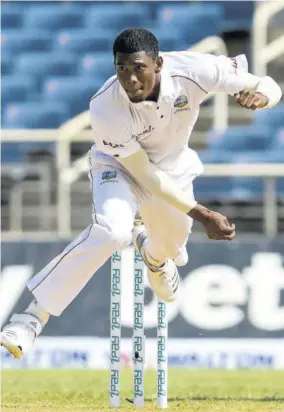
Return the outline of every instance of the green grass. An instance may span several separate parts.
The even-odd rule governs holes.
[[[169,408],[174,411],[201,412],[218,412],[222,411],[231,412],[252,412],[265,411],[269,412],[284,411],[284,371],[218,371],[214,370],[204,371],[171,370],[169,372]],[[108,371],[77,370],[3,370],[2,375],[2,412],[18,412],[93,412],[109,410],[108,403]],[[156,375],[154,371],[148,371],[145,378],[145,411],[156,411]],[[132,378],[131,371],[123,371],[121,385],[121,410],[135,410],[132,405],[125,400],[126,397],[132,397]]]

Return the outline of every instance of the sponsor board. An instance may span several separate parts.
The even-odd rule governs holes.
[[[174,323],[176,319],[180,317],[189,325],[203,331],[215,332],[217,337],[219,331],[237,327],[247,320],[252,328],[270,332],[280,332],[284,337],[284,307],[281,301],[284,288],[284,272],[281,253],[254,253],[249,265],[243,268],[242,272],[231,266],[222,264],[210,264],[197,268],[186,275],[181,282],[177,301],[167,306],[169,323]],[[125,251],[122,267],[121,286],[123,292],[127,294],[127,298],[122,300],[122,325],[131,328],[132,324],[133,289],[129,279],[131,275],[131,251]],[[156,320],[157,303],[154,296],[144,309],[145,313],[144,320],[145,328],[156,328]],[[150,287],[146,279],[146,287]]]
[[[284,369],[283,339],[168,339],[168,368],[211,369]],[[75,368],[108,369],[110,360],[109,345],[109,340],[89,337],[40,337],[37,341],[34,349],[20,360],[15,359],[1,347],[1,363],[3,369],[24,368]],[[147,339],[146,344],[145,367],[149,369],[157,369],[157,339]],[[132,339],[121,339],[121,368],[132,368]]]
[[[178,300],[174,303],[167,305],[170,338],[193,339],[226,338],[235,339],[260,338],[265,339],[284,338],[284,274],[283,261],[284,237],[280,236],[273,241],[259,235],[233,242],[193,241],[191,236],[188,248],[189,260],[187,265],[179,269],[181,279]],[[43,332],[43,336],[95,336],[103,338],[109,337],[111,274],[110,262],[107,262],[90,281],[68,308],[59,318],[51,318]],[[15,265],[29,266],[34,274],[67,245],[62,242],[45,242],[39,243],[3,242],[2,247],[2,258],[3,272],[8,270],[12,278]],[[120,276],[121,284],[121,312],[122,338],[132,338],[133,318],[133,293],[141,293],[139,284],[135,284],[135,290],[133,290],[133,249],[127,248],[122,253],[122,263]],[[156,336],[157,316],[157,301],[147,281],[147,276],[145,276],[145,294],[144,323],[147,336],[152,339]],[[26,289],[13,310],[17,313],[27,307],[31,299],[31,295]],[[11,307],[6,308],[8,318]]]

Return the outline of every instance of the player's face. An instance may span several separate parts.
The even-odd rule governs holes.
[[[160,78],[160,72],[162,68],[163,61],[161,57],[159,57],[154,61],[152,56],[147,54],[144,52],[133,53],[129,54],[125,53],[117,53],[115,60],[115,67],[118,79],[121,85],[127,94],[131,102],[138,103],[143,101],[152,96],[155,90],[159,86]]]

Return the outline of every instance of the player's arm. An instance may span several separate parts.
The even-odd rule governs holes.
[[[241,55],[234,58],[230,58],[223,56],[203,55],[200,59],[203,64],[200,66],[199,71],[196,75],[199,83],[206,92],[225,92],[233,96],[237,103],[246,108],[254,110],[266,107],[271,108],[278,104],[282,95],[281,87],[269,76],[259,77],[248,72],[248,67],[246,57]]]
[[[159,197],[169,204],[183,212],[187,213],[196,206],[196,202],[189,199],[185,192],[182,191],[170,177],[149,160],[148,156],[144,149],[141,146],[138,151],[127,157],[120,157],[116,159],[128,170],[130,174],[154,195]]]
[[[184,192],[178,187],[174,181],[149,160],[148,156],[144,150],[141,147],[138,151],[127,157],[123,158],[119,157],[118,160],[129,172],[134,177],[153,194],[162,199],[169,204],[183,212],[194,219],[200,221],[204,227],[205,231],[210,239],[221,240],[232,240],[235,236],[235,225],[230,225],[226,217],[216,212],[210,210],[194,201],[190,200],[185,192]]]

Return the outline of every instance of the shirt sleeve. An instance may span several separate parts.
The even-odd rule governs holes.
[[[93,130],[96,149],[98,151],[111,156],[124,158],[130,156],[139,150],[140,146],[135,137],[131,133],[131,117],[123,108],[119,108],[113,111],[99,107],[97,103],[94,104],[90,103],[90,113],[92,129]]]
[[[201,58],[201,63],[197,66],[198,70],[196,70],[192,73],[195,77],[198,84],[208,93],[221,92],[225,92],[232,95],[245,89],[245,77],[248,70],[248,63],[245,55],[241,55],[231,58],[224,56],[216,56],[208,54],[204,54]]]

